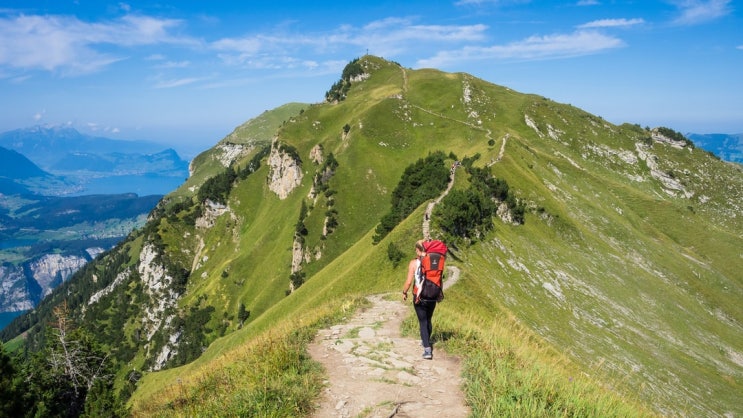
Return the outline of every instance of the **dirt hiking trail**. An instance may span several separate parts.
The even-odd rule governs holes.
[[[434,360],[423,360],[419,338],[401,337],[401,321],[408,315],[414,315],[410,302],[402,302],[398,294],[392,296],[376,295],[368,296],[371,306],[360,310],[346,323],[321,330],[309,348],[312,358],[321,363],[328,375],[325,389],[314,416],[320,418],[338,417],[343,418],[359,417],[376,418],[436,416],[441,417],[466,417],[470,413],[460,387],[462,383],[460,361],[434,346]],[[449,267],[449,273],[444,288],[448,288],[456,282],[460,271],[455,267]],[[436,333],[436,313],[433,318],[434,337]]]

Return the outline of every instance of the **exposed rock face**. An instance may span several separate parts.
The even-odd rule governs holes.
[[[32,309],[45,296],[51,293],[54,288],[66,280],[89,261],[85,258],[80,256],[66,256],[58,254],[49,254],[20,266],[4,265],[0,266],[0,312],[14,312]]]
[[[365,80],[369,78],[372,75],[369,73],[362,73],[360,74],[359,74],[350,78],[349,80],[353,83],[354,82],[360,82]]]
[[[30,263],[29,267],[35,280],[42,287],[42,298],[51,293],[54,287],[63,282],[75,272],[84,266],[87,262],[86,258],[75,256],[64,256],[57,254],[48,254],[43,256],[39,259]]]
[[[4,312],[17,312],[34,308],[34,304],[27,284],[27,280],[23,272],[22,268],[15,266],[0,265],[0,309]]]
[[[292,264],[291,273],[295,273],[301,269],[301,265],[304,260],[304,249],[302,243],[296,238],[293,243],[292,250]]]
[[[149,342],[157,331],[168,326],[175,316],[166,312],[173,312],[177,304],[178,295],[172,289],[173,278],[167,274],[165,267],[155,261],[158,255],[155,247],[148,244],[141,251],[138,269],[144,288],[145,293],[149,296],[144,316],[141,321],[147,339]],[[157,370],[161,369],[169,359],[175,354],[179,335],[174,334],[169,337],[168,342],[157,355],[157,360],[152,369]]]
[[[280,199],[285,199],[296,187],[300,185],[303,175],[301,168],[301,162],[289,153],[279,147],[275,141],[268,158],[269,174],[268,182],[270,190],[277,194]]]
[[[672,196],[682,196],[688,199],[694,196],[694,192],[687,190],[685,186],[678,180],[674,178],[667,172],[662,171],[659,167],[656,156],[652,154],[642,145],[638,143],[636,146],[638,157],[645,162],[650,170],[650,173],[652,177],[661,182],[666,193]],[[674,143],[670,146],[676,146]]]
[[[324,159],[322,146],[318,144],[319,145],[316,145],[311,149],[309,157],[312,162],[318,165],[323,163]]]
[[[195,224],[197,227],[207,229],[213,227],[218,217],[225,213],[230,212],[230,210],[228,206],[213,202],[211,200],[207,200],[204,213],[201,217],[196,220]]]
[[[678,149],[682,149],[686,147],[686,143],[668,137],[664,135],[656,130],[652,130],[651,137],[654,141],[664,143]]]
[[[508,206],[505,202],[501,202],[497,208],[496,214],[504,223],[511,224],[519,224],[514,222],[512,214],[508,207]]]
[[[540,131],[533,119],[530,118],[529,115],[524,115],[525,124],[534,130],[540,138],[544,138],[544,134]]]
[[[124,282],[129,279],[130,274],[129,270],[118,274],[115,280],[111,284],[92,295],[88,302],[88,306],[89,305],[96,303],[103,297],[109,294],[117,287]]]
[[[254,147],[240,144],[228,143],[222,143],[215,146],[221,152],[217,157],[222,165],[225,167],[229,167],[234,161],[244,153],[251,151]]]

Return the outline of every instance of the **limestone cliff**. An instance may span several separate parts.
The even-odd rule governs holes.
[[[48,254],[20,265],[0,265],[0,312],[14,312],[33,309],[40,300],[87,263],[88,259],[82,256],[74,255]],[[90,250],[87,254],[95,254]]]
[[[172,289],[173,278],[168,274],[164,266],[157,261],[158,253],[155,247],[151,245],[147,245],[141,250],[138,268],[139,274],[143,284],[145,293],[149,298],[146,304],[144,315],[141,319],[141,323],[144,330],[146,340],[150,341],[156,332],[160,331],[171,323],[174,318],[173,310],[177,305],[178,296]],[[168,338],[168,343],[163,346],[159,353],[148,353],[148,356],[156,355],[156,361],[152,369],[160,370],[176,351],[179,334],[174,332]],[[148,342],[148,350],[150,350]]]
[[[47,295],[58,285],[63,282],[79,269],[83,267],[87,262],[85,258],[77,256],[65,256],[58,254],[47,254],[29,264],[32,275],[42,290],[42,297]]]
[[[270,190],[278,195],[281,200],[285,199],[294,189],[300,185],[303,175],[301,167],[301,161],[293,150],[281,145],[275,140],[268,158],[269,174],[268,182]]]
[[[22,269],[16,266],[8,265],[0,265],[0,309],[4,312],[17,312],[32,309],[34,305],[33,299],[29,290],[28,283]]]

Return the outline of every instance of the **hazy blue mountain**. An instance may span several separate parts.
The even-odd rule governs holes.
[[[188,162],[181,159],[177,152],[164,145],[149,141],[126,141],[85,135],[70,127],[56,127],[37,126],[29,128],[13,130],[0,134],[0,145],[23,155],[42,169],[54,175],[64,177],[70,184],[64,188],[55,187],[45,190],[38,190],[42,195],[116,194],[133,192],[141,195],[164,194],[175,189],[188,177]],[[43,183],[37,187],[43,189]]]
[[[743,133],[735,134],[721,134],[717,133],[707,134],[689,133],[685,135],[694,142],[698,146],[703,149],[711,152],[719,157],[723,160],[734,162],[743,163]]]
[[[30,194],[31,192],[24,186],[19,184],[12,180],[5,178],[0,177],[0,194],[6,195],[7,194],[17,195]]]
[[[0,146],[0,193],[4,195],[57,194],[62,191],[74,188],[74,186],[61,177],[53,175],[43,170],[23,155],[15,151]]]
[[[148,141],[123,141],[83,134],[71,127],[59,126],[38,126],[8,131],[0,134],[0,145],[23,154],[42,168],[47,170],[59,161],[63,159],[69,154],[81,153],[90,154],[104,154],[134,150],[138,153],[155,153],[160,151],[166,146]]]
[[[14,179],[26,179],[32,177],[48,176],[49,174],[42,170],[27,158],[21,154],[15,151],[0,147],[0,161],[3,161],[0,165],[0,177]]]

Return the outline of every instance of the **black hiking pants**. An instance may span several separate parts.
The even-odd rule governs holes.
[[[433,301],[422,300],[415,304],[414,302],[414,307],[419,323],[421,340],[424,348],[431,347],[430,338],[432,331],[432,318],[437,302]]]

